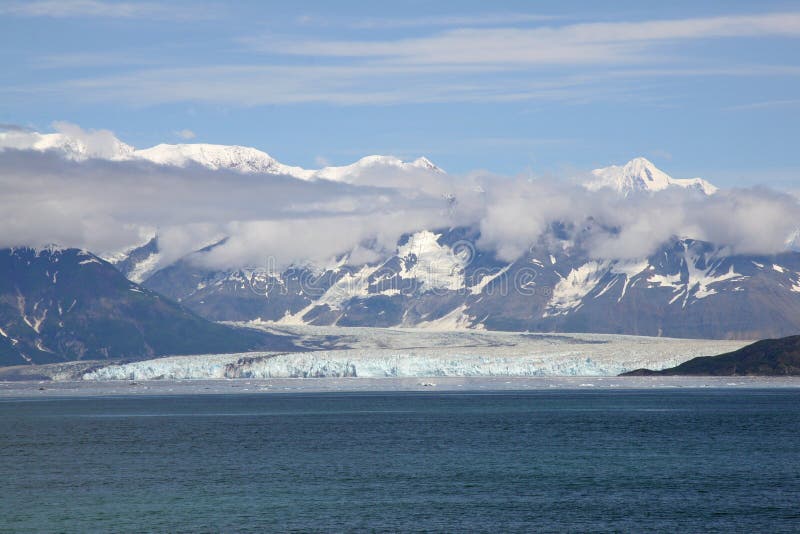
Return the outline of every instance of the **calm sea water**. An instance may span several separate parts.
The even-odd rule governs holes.
[[[540,392],[485,394],[344,394],[106,398],[0,402],[0,530],[23,531],[388,531],[738,531],[761,532],[800,531],[800,392],[772,390]]]

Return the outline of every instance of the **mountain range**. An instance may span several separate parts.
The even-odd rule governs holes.
[[[188,165],[198,165],[213,170],[226,169],[245,173],[283,175],[305,180],[324,179],[334,181],[350,181],[378,168],[387,168],[401,170],[426,170],[440,173],[444,172],[424,156],[410,162],[405,162],[394,156],[373,155],[364,157],[349,165],[341,166],[329,166],[318,169],[306,169],[281,163],[267,153],[251,147],[195,143],[191,144],[160,144],[146,149],[137,149],[110,135],[101,142],[95,140],[91,142],[65,133],[42,134],[35,132],[0,131],[0,148],[13,148],[55,152],[68,159],[79,161],[90,159],[104,159],[114,161],[145,161],[161,165],[184,167]]]
[[[675,235],[645,257],[634,259],[597,258],[580,238],[595,223],[588,221],[584,229],[566,229],[557,221],[523,254],[512,261],[479,247],[481,227],[470,225],[423,229],[403,235],[391,252],[376,250],[368,262],[344,254],[326,263],[298,262],[279,270],[269,265],[240,265],[225,269],[211,268],[204,258],[227,241],[225,237],[176,260],[166,260],[157,234],[141,245],[104,259],[89,252],[6,250],[2,273],[9,273],[2,295],[6,306],[0,324],[6,358],[19,359],[21,354],[42,361],[110,354],[127,356],[175,353],[197,350],[204,342],[210,350],[222,350],[201,333],[195,343],[152,343],[148,335],[156,327],[179,319],[195,331],[215,332],[232,351],[260,345],[280,346],[285,340],[255,340],[246,335],[236,342],[210,321],[270,321],[280,323],[352,326],[389,326],[559,332],[586,332],[698,338],[751,339],[792,335],[800,329],[800,254],[790,248],[773,255],[735,254],[722,245]],[[90,143],[62,134],[28,134],[27,145],[18,148],[55,151],[72,160],[96,158],[118,161],[145,161],[158,165],[225,169],[248,174],[285,175],[304,181],[329,180],[354,184],[383,168],[404,172],[447,173],[424,157],[407,163],[391,156],[369,156],[350,165],[312,170],[284,165],[262,151],[247,147],[200,144],[162,145],[138,150],[116,139]],[[663,194],[667,190],[686,190],[700,197],[717,195],[717,187],[700,178],[674,179],[643,157],[624,164],[595,170],[582,184],[587,191],[608,190],[626,199]],[[70,338],[60,316],[72,301],[91,302],[81,325],[99,331],[136,331],[134,345],[119,348],[111,335],[97,342],[76,329]],[[96,322],[113,309],[130,310],[132,300],[144,299],[162,315],[145,329],[118,325],[110,329]],[[73,272],[82,297],[60,292],[60,286],[25,288],[24,281],[35,276],[40,284],[53,273],[56,261],[62,278]],[[120,321],[141,321],[141,312],[119,315]],[[88,268],[101,270],[103,275],[77,276]],[[14,147],[7,131],[0,144]]]
[[[633,261],[591,259],[579,246],[554,253],[543,244],[532,247],[528,254],[510,263],[466,245],[479,239],[470,228],[454,228],[436,232],[424,231],[406,236],[393,255],[379,262],[354,267],[343,262],[328,267],[297,266],[278,273],[254,266],[221,271],[204,268],[203,255],[214,249],[209,247],[146,275],[142,285],[172,298],[210,320],[259,321],[350,326],[410,326],[525,331],[586,332],[698,338],[745,339],[786,335],[800,329],[800,254],[792,251],[772,256],[729,255],[707,242],[685,239],[674,239],[646,258]],[[139,276],[140,263],[127,266],[127,273]],[[157,250],[157,239],[143,247]]]
[[[214,170],[224,169],[251,174],[268,174],[289,176],[303,180],[321,179],[344,182],[355,182],[361,176],[382,168],[404,171],[422,170],[442,174],[446,172],[424,156],[407,162],[393,156],[381,155],[366,156],[351,164],[342,166],[329,166],[318,169],[309,169],[283,164],[267,153],[252,147],[198,143],[184,144],[159,144],[150,148],[138,149],[110,135],[101,142],[84,140],[66,133],[43,134],[35,132],[0,131],[0,148],[14,148],[56,152],[68,159],[79,161],[95,158],[116,161],[147,161],[155,164],[182,167],[197,165]],[[705,194],[714,194],[718,189],[702,178],[676,179],[663,172],[646,158],[638,157],[621,166],[614,165],[592,171],[591,176],[582,184],[589,190],[610,189],[626,196],[633,194],[658,192],[674,187],[695,190]]]
[[[160,261],[157,236],[115,264],[127,277],[177,301],[202,316],[215,321],[269,321],[323,325],[362,326],[410,326],[535,331],[592,332],[699,338],[750,339],[788,335],[800,329],[800,254],[790,250],[774,256],[733,255],[712,243],[677,236],[648,256],[635,260],[598,259],[590,256],[580,242],[569,242],[553,249],[552,242],[560,237],[557,224],[528,253],[512,262],[500,260],[494,253],[476,248],[481,231],[471,226],[424,230],[402,237],[394,253],[375,262],[353,266],[345,255],[331,265],[295,265],[278,273],[257,264],[224,270],[207,269],[202,258],[224,240],[164,266]],[[626,197],[658,194],[671,188],[687,189],[701,195],[716,195],[717,188],[703,179],[674,179],[643,157],[624,164],[595,170],[583,186],[592,192],[605,188]],[[304,175],[306,180],[326,176],[348,182],[370,165],[413,165],[445,172],[426,160],[404,164],[393,158],[371,157],[350,166]],[[198,157],[194,161],[208,166],[217,164]]]

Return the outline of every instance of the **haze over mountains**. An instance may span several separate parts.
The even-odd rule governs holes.
[[[112,262],[132,283],[176,301],[195,314],[214,321],[258,321],[349,326],[410,326],[531,331],[597,332],[680,337],[749,339],[792,334],[800,327],[800,254],[794,251],[800,208],[794,196],[766,189],[724,190],[701,178],[674,179],[643,157],[562,180],[496,176],[486,173],[452,176],[424,157],[408,162],[389,156],[369,156],[347,166],[307,169],[283,164],[262,151],[248,147],[198,144],[165,145],[136,150],[106,131],[88,131],[62,123],[60,132],[0,131],[0,184],[7,193],[0,202],[9,215],[2,224],[3,246],[36,247],[55,242],[62,248],[86,249]],[[27,300],[55,283],[43,275],[30,287],[11,277],[7,293],[10,304],[20,295]],[[12,304],[1,328],[24,328],[32,311]],[[34,348],[45,341],[34,328],[30,342]]]

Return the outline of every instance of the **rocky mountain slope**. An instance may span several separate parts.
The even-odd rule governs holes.
[[[202,256],[211,249],[202,250],[151,274],[142,283],[148,288],[169,296],[211,320],[258,320],[300,324],[354,326],[412,326],[523,331],[588,332],[698,338],[749,339],[787,335],[800,330],[800,254],[792,251],[770,257],[730,255],[706,242],[675,238],[648,257],[637,260],[599,260],[591,258],[579,245],[567,246],[558,251],[543,243],[533,246],[527,255],[508,263],[474,247],[479,233],[467,227],[432,232],[424,231],[405,236],[392,256],[373,264],[348,265],[346,256],[332,266],[297,266],[278,273],[257,266],[223,271],[203,269]]]
[[[658,371],[642,369],[626,373],[625,376],[647,376],[656,375],[679,376],[695,375],[704,376],[800,376],[800,336],[791,336],[784,338],[763,340],[730,353],[715,356],[697,357],[674,367]]]
[[[174,302],[128,280],[107,262],[86,251],[54,248],[39,250],[23,248],[0,250],[0,365],[38,364],[74,360],[107,359],[139,359],[168,354],[180,354],[234,352],[254,349],[283,350],[293,346],[288,338],[248,329],[240,329],[212,323]]]

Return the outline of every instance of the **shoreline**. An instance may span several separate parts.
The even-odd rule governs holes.
[[[768,377],[754,376],[738,377],[695,376],[615,377],[611,376],[507,377],[496,376],[492,377],[338,378],[215,379],[211,380],[81,381],[22,381],[0,382],[0,400],[60,398],[195,395],[229,395],[328,393],[370,393],[423,392],[427,393],[557,391],[571,390],[578,391],[646,390],[751,389],[800,389],[800,377]]]

